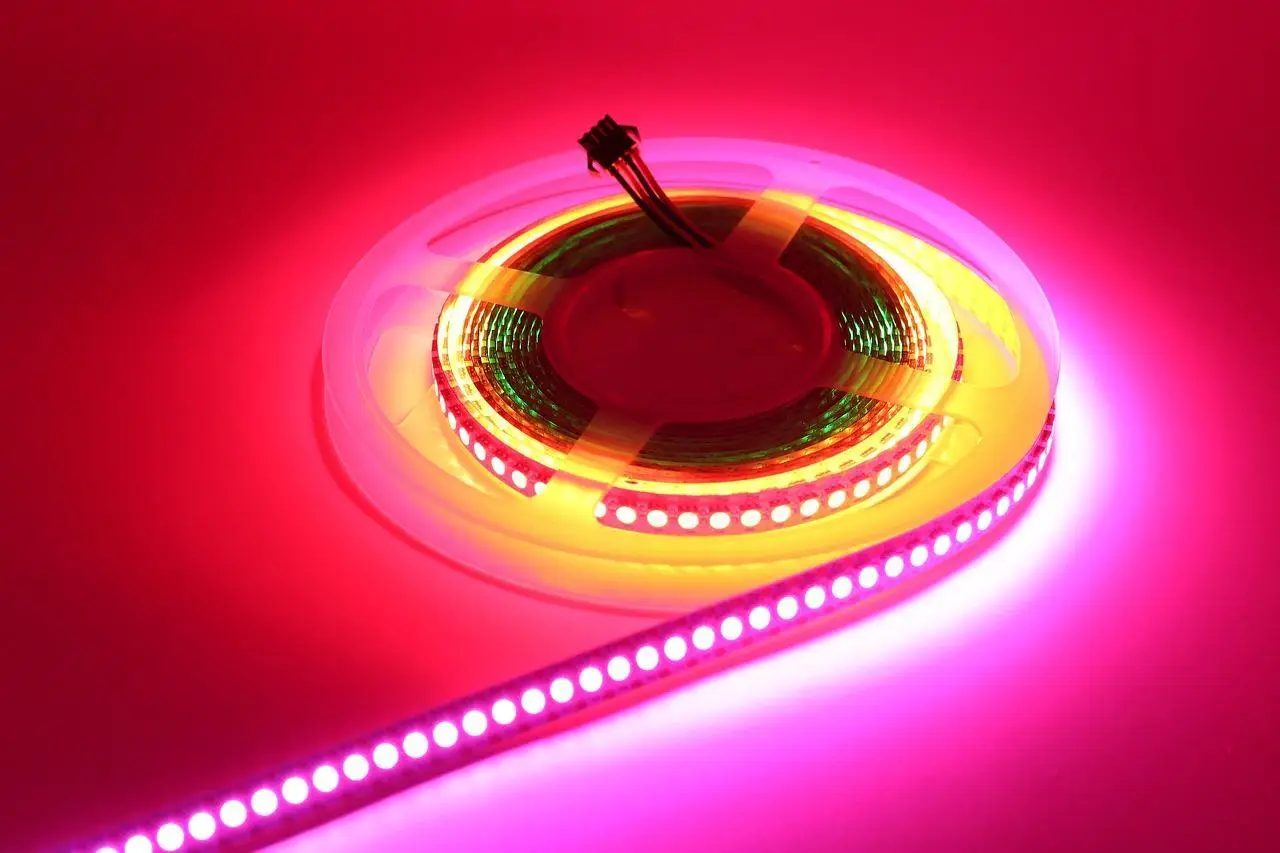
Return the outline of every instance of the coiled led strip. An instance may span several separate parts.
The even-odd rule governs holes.
[[[709,601],[637,634],[462,699],[189,807],[167,811],[88,850],[115,853],[258,846],[534,735],[547,723],[706,664],[892,590],[990,538],[1037,489],[1053,446],[1052,390],[1057,367],[1052,319],[1025,269],[995,237],[938,198],[882,173],[842,162],[850,182],[882,199],[906,230],[833,204],[807,206],[806,215],[828,218],[884,258],[912,260],[911,283],[924,315],[930,310],[919,275],[940,283],[961,333],[940,322],[929,328],[944,363],[969,368],[975,351],[979,375],[992,375],[990,339],[1014,359],[1015,369],[1002,385],[957,385],[954,376],[860,364],[845,386],[868,390],[880,370],[890,382],[916,384],[894,397],[914,402],[929,430],[924,451],[901,440],[883,461],[893,463],[886,487],[874,501],[870,483],[859,513],[798,513],[814,522],[752,537],[645,537],[599,523],[589,509],[603,501],[565,503],[589,523],[571,531],[597,549],[614,541],[645,542],[651,559],[671,560],[685,541],[694,560],[716,552],[739,571],[727,581],[740,590],[723,597],[688,573],[673,581]],[[423,263],[416,219],[392,236],[360,265],[336,300],[324,346],[331,434],[345,462],[377,503],[402,525],[436,511],[446,499],[464,511],[432,531],[469,533],[469,517],[489,505],[513,507],[484,484],[502,475],[502,490],[529,508],[530,519],[498,512],[496,521],[520,533],[520,546],[504,558],[515,569],[539,560],[538,534],[548,521],[535,508],[565,470],[550,453],[518,481],[500,449],[501,472],[474,452],[475,438],[493,442],[497,431],[461,433],[468,423],[478,426],[467,383],[433,382],[442,372],[424,372],[417,394],[433,388],[428,407],[415,406],[412,382],[377,389],[376,378],[414,351],[428,364],[432,343],[440,312],[404,289],[404,282],[436,291],[446,282],[457,310],[482,294],[500,304],[528,303],[520,292],[547,283],[503,268],[501,258],[479,267],[468,261]],[[826,155],[762,144],[712,140],[649,144],[647,155],[656,168],[678,155],[705,169],[721,154],[750,162],[813,163]],[[450,201],[551,222],[505,202],[507,190],[539,186],[532,169],[496,178],[481,192]],[[432,491],[433,502],[392,500],[397,493],[368,478],[389,463],[438,490],[457,482],[460,494]],[[794,572],[795,562],[750,560],[792,549],[804,561],[828,530],[852,541],[871,540]],[[602,559],[563,553],[557,567],[576,582],[605,567],[626,568],[620,553]],[[922,233],[956,244],[973,264],[961,263],[952,252],[923,252]],[[566,175],[580,167],[576,154],[538,164],[536,171]],[[441,425],[448,443],[423,444],[416,431],[433,421]],[[624,591],[644,591],[654,580],[645,574]],[[1008,289],[998,294],[983,278],[997,279]],[[500,433],[517,452],[518,433]],[[919,505],[912,513],[899,510],[904,498]],[[419,464],[422,450],[435,454],[431,465]],[[984,473],[1006,458],[996,476]],[[644,486],[662,496],[657,480]],[[629,480],[618,491],[636,492]]]
[[[947,419],[830,389],[838,401],[870,402],[871,409],[809,447],[755,454],[748,475],[725,480],[686,464],[655,472],[652,466],[633,467],[623,485],[611,488],[594,509],[595,518],[614,526],[661,533],[726,533],[762,531],[815,518],[869,501],[908,476],[940,436]],[[531,385],[540,397],[547,383],[565,389],[538,350],[539,326],[529,313],[458,295],[443,307],[432,355],[438,402],[451,430],[491,474],[521,494],[536,495],[555,474],[559,462],[580,434],[550,435],[542,424],[532,423],[504,399]],[[953,380],[961,379],[962,355],[949,303],[911,257],[899,253],[828,209],[812,209],[810,221],[827,227],[807,227],[791,245],[801,247],[826,231],[844,239],[845,265],[862,262],[881,272],[886,293],[873,293],[884,320],[895,308],[907,334],[872,327],[870,335],[854,326],[868,318],[852,315],[849,305],[830,305],[845,324],[841,331],[848,344],[870,347],[897,356],[896,362],[917,369],[930,368],[934,356],[928,345],[931,328],[952,330]],[[537,237],[554,236],[583,256],[591,251],[591,238],[617,250],[616,219],[642,225],[625,197],[615,197],[559,215],[506,242],[488,258],[533,273],[550,265],[537,262]],[[708,204],[704,195],[685,191],[674,198],[701,200],[702,205],[684,204],[688,215],[712,235],[728,206]],[[686,428],[685,443],[696,446],[715,434]],[[776,424],[802,418],[793,408],[769,413]],[[485,270],[463,287],[484,296]],[[911,247],[917,256],[939,251],[922,243]],[[568,420],[584,426],[591,412],[580,412]],[[544,408],[563,413],[565,404],[550,399]],[[747,425],[766,430],[772,425],[755,418]],[[862,243],[879,243],[886,259]],[[858,383],[872,387],[875,376],[861,376]],[[513,354],[523,354],[531,364],[513,363]],[[916,284],[914,291],[904,284],[904,273]],[[668,444],[680,442],[679,434],[665,437]],[[650,445],[662,442],[661,429]]]

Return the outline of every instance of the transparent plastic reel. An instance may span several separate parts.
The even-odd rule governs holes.
[[[602,524],[593,510],[625,473],[654,426],[629,424],[602,410],[536,495],[507,488],[457,438],[433,390],[432,346],[443,307],[462,298],[542,312],[574,281],[510,270],[495,247],[619,196],[615,182],[587,172],[581,152],[552,157],[506,171],[444,197],[401,225],[364,257],[343,285],[330,312],[323,343],[326,410],[334,447],[354,482],[386,517],[423,545],[474,570],[510,584],[569,600],[649,613],[684,611],[750,589],[927,524],[982,492],[1017,464],[1035,441],[1051,409],[1059,367],[1058,334],[1051,310],[1035,279],[1010,248],[973,217],[929,191],[875,168],[828,154],[773,143],[718,139],[644,140],[643,157],[672,196],[689,191],[747,195],[754,203],[725,243],[761,253],[762,263],[776,258],[805,221],[818,218],[852,235],[904,275],[937,333],[938,354],[930,368],[919,370],[851,355],[823,384],[943,418],[948,427],[904,477],[858,507],[791,526],[735,536],[659,536]],[[962,342],[964,371],[958,381],[951,376]]]

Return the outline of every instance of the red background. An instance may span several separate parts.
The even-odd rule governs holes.
[[[334,826],[306,842],[338,849],[1264,849],[1280,804],[1275,560],[1267,537],[1275,486],[1270,389],[1276,312],[1276,12],[1221,3],[903,4],[650,2],[620,5],[521,2],[329,4],[233,1],[27,4],[0,24],[5,130],[1,163],[6,437],[0,679],[4,724],[0,848],[66,842],[413,712],[463,684],[516,665],[495,625],[518,613],[533,657],[560,654],[633,625],[616,617],[486,598],[369,519],[331,478],[315,427],[316,354],[326,306],[345,273],[382,234],[439,194],[497,169],[564,148],[605,110],[653,134],[763,137],[847,154],[905,176],[959,203],[1003,236],[1041,278],[1062,322],[1065,363],[1085,365],[1112,466],[1098,473],[1093,515],[1061,546],[1059,582],[1003,604],[973,628],[934,639],[910,664],[869,677],[834,644],[785,653],[814,677],[784,694],[771,661],[414,791],[410,805],[355,837]],[[442,603],[457,593],[504,609],[486,619]],[[713,725],[726,695],[740,706],[729,727]]]

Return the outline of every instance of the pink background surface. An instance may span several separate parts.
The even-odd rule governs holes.
[[[0,671],[4,720],[0,847],[19,850],[72,840],[387,722],[516,665],[500,623],[517,625],[531,659],[564,654],[637,623],[505,597],[431,561],[373,521],[334,482],[319,445],[314,412],[317,346],[328,299],[365,248],[435,196],[496,169],[564,148],[605,110],[656,135],[754,136],[830,150],[892,170],[960,204],[1001,234],[1039,276],[1057,310],[1064,349],[1061,454],[1033,513],[1000,549],[910,603],[837,633],[411,791],[296,841],[307,849],[560,850],[1267,849],[1278,842],[1270,818],[1280,806],[1275,558],[1268,543],[1275,468],[1270,446],[1276,214],[1275,12],[1216,5],[1083,3],[1055,12],[1014,3],[963,12],[943,3],[895,5],[652,2],[620,14],[592,6],[501,1],[440,10],[427,3],[360,4],[358,15],[295,2],[29,4],[0,27],[6,129],[1,163],[7,443]]]

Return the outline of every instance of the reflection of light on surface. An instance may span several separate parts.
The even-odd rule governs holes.
[[[526,748],[515,750],[393,797],[284,843],[277,849],[344,850],[354,849],[417,850],[429,833],[450,850],[441,825],[466,834],[460,848],[504,850],[513,839],[498,829],[476,827],[497,801],[509,817],[514,800],[528,816],[572,796],[599,801],[621,787],[646,787],[653,779],[616,780],[615,766],[644,769],[670,783],[662,762],[678,754],[691,761],[720,741],[742,754],[743,764],[717,768],[713,779],[701,778],[696,791],[669,791],[704,798],[695,813],[729,808],[735,790],[742,791],[744,769],[765,760],[758,727],[771,725],[781,706],[798,707],[813,697],[867,707],[859,696],[881,679],[904,673],[907,684],[895,688],[903,704],[879,711],[887,718],[939,713],[926,667],[1010,618],[1037,619],[1052,612],[1064,586],[1071,586],[1073,544],[1096,533],[1106,504],[1097,497],[1123,489],[1107,417],[1117,413],[1100,398],[1087,366],[1073,358],[1059,385],[1056,452],[1036,497],[1008,532],[971,563],[901,602],[833,633],[711,677],[611,717]],[[872,749],[897,723],[855,724],[821,736],[823,753],[835,739]],[[800,734],[773,747],[783,753],[811,748],[813,736]],[[569,791],[546,782],[563,776],[569,764],[580,786]],[[564,849],[585,849],[582,842],[562,838]],[[742,622],[731,616],[727,631],[741,632]],[[761,623],[772,615],[766,610],[750,614]],[[618,817],[631,830],[636,821]]]

